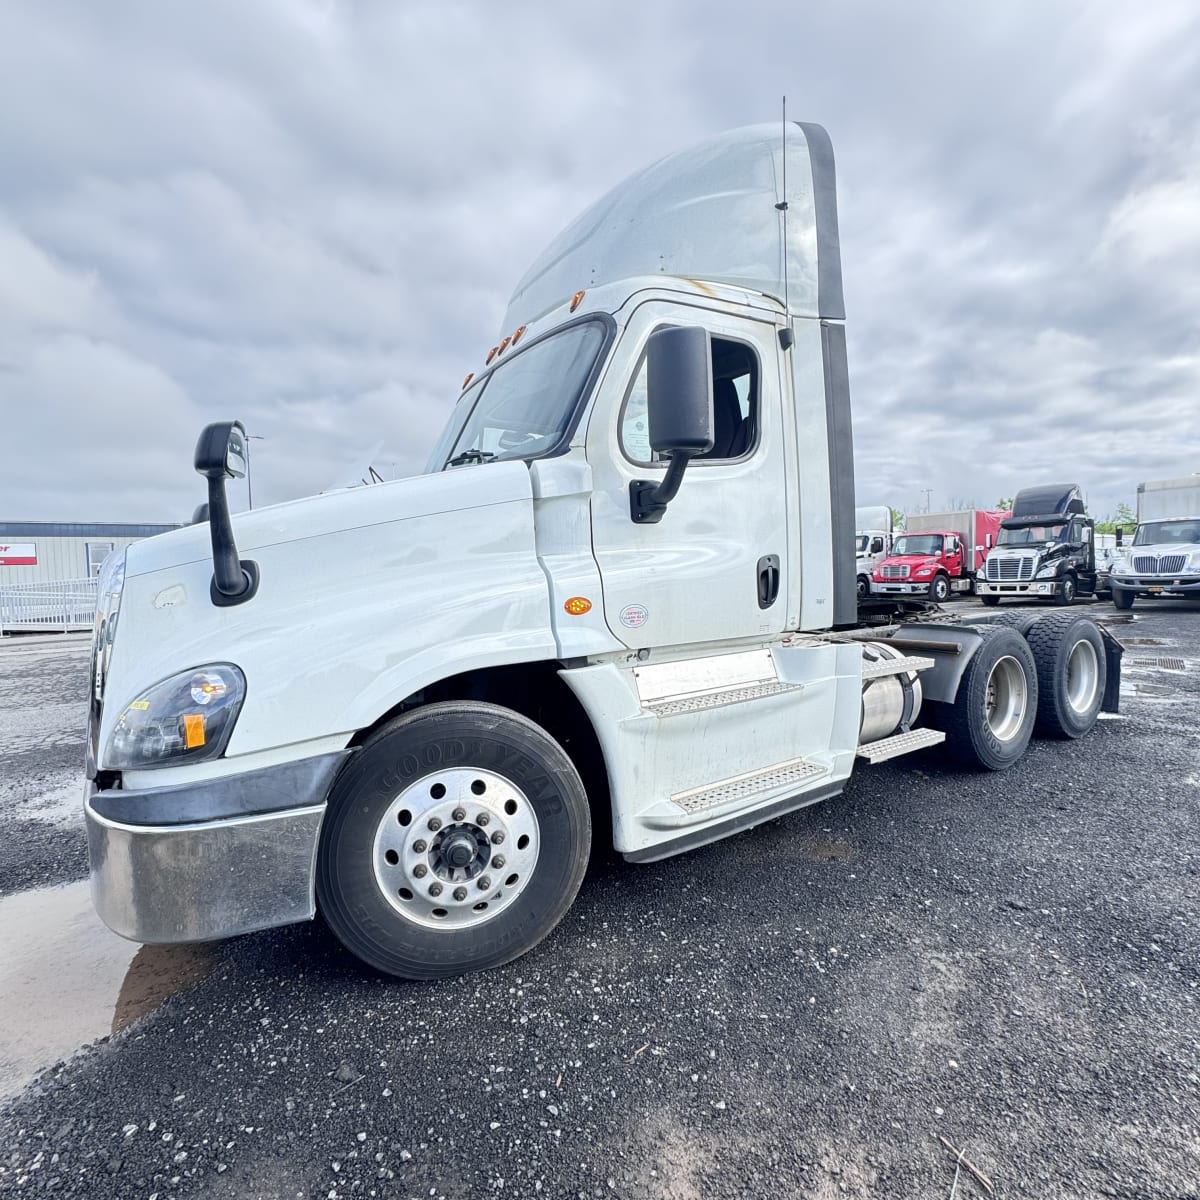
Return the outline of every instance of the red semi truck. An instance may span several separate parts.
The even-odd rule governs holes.
[[[987,554],[997,539],[1001,521],[1010,515],[1008,511],[967,509],[953,512],[918,514],[907,517],[905,533],[895,538],[891,554],[876,566],[872,579],[872,594],[920,594],[938,602],[946,600],[953,593],[973,592],[975,573],[980,571]]]

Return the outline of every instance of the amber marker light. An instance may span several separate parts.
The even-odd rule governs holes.
[[[497,355],[499,351],[499,346],[492,346],[487,355],[485,361],[485,365],[490,364]]]
[[[580,290],[575,293],[571,302],[569,311],[574,312],[580,305],[585,295],[585,290]]]
[[[473,378],[473,372],[467,374],[463,381],[462,386],[462,390],[465,390],[470,383]]]
[[[505,349],[510,345],[511,337],[506,337],[501,342],[498,347],[498,353],[503,353]]]
[[[568,614],[578,616],[588,613],[592,607],[591,600],[577,595],[566,600],[564,604],[564,609]]]
[[[204,716],[200,714],[184,714],[182,719],[185,745],[187,749],[197,748],[205,745],[206,740]]]
[[[523,335],[526,329],[526,325],[522,325],[513,333],[511,340],[512,346],[513,344],[514,348]]]

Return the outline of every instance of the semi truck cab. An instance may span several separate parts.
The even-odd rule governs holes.
[[[1001,770],[1019,760],[1034,733],[1079,738],[1117,701],[1120,646],[1087,619],[1024,630],[922,620],[924,605],[876,607],[860,622],[855,586],[853,460],[832,147],[819,125],[740,128],[663,160],[625,181],[565,229],[517,285],[496,343],[470,375],[423,475],[231,515],[225,485],[245,470],[245,431],[233,420],[204,430],[194,460],[207,492],[207,520],[134,546],[103,573],[93,648],[85,808],[95,906],[110,928],[142,942],[211,940],[321,915],[352,954],[386,974],[426,979],[499,965],[529,950],[558,924],[579,888],[595,836],[635,863],[675,855],[840,793],[854,768],[937,745],[971,768]]]
[[[1082,491],[1078,484],[1052,484],[1023,489],[1015,497],[1012,515],[1002,522],[998,539],[975,586],[985,605],[995,606],[1004,598],[1049,598],[1062,607],[1071,605],[1077,596],[1095,595],[1098,579],[1094,523],[1086,514]]]

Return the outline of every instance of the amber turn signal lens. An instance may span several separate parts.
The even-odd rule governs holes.
[[[571,615],[583,615],[590,611],[592,604],[590,600],[584,597],[575,596],[570,598],[565,601],[564,606],[565,611]]]
[[[574,312],[579,306],[585,295],[585,290],[580,290],[575,293],[571,302],[569,311]]]
[[[206,739],[204,718],[202,714],[183,714],[184,743],[187,749],[191,749],[205,745]]]

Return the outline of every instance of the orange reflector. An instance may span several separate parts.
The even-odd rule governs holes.
[[[576,596],[567,599],[564,604],[564,608],[567,613],[571,615],[583,615],[589,612],[592,607],[591,601],[584,597]]]
[[[574,312],[579,306],[585,295],[585,291],[581,290],[575,293],[571,302],[569,311]]]
[[[513,346],[516,345],[523,335],[526,329],[526,325],[522,325],[513,333],[511,340]]]
[[[468,373],[463,381],[462,386],[462,390],[465,390],[473,378],[473,373]]]
[[[485,365],[490,364],[499,352],[500,346],[494,346],[489,351],[485,360]]]
[[[187,749],[197,748],[205,745],[206,740],[204,716],[200,714],[183,714],[184,741]]]
[[[508,346],[511,340],[511,337],[505,337],[499,345],[498,350],[499,353],[503,353]]]

